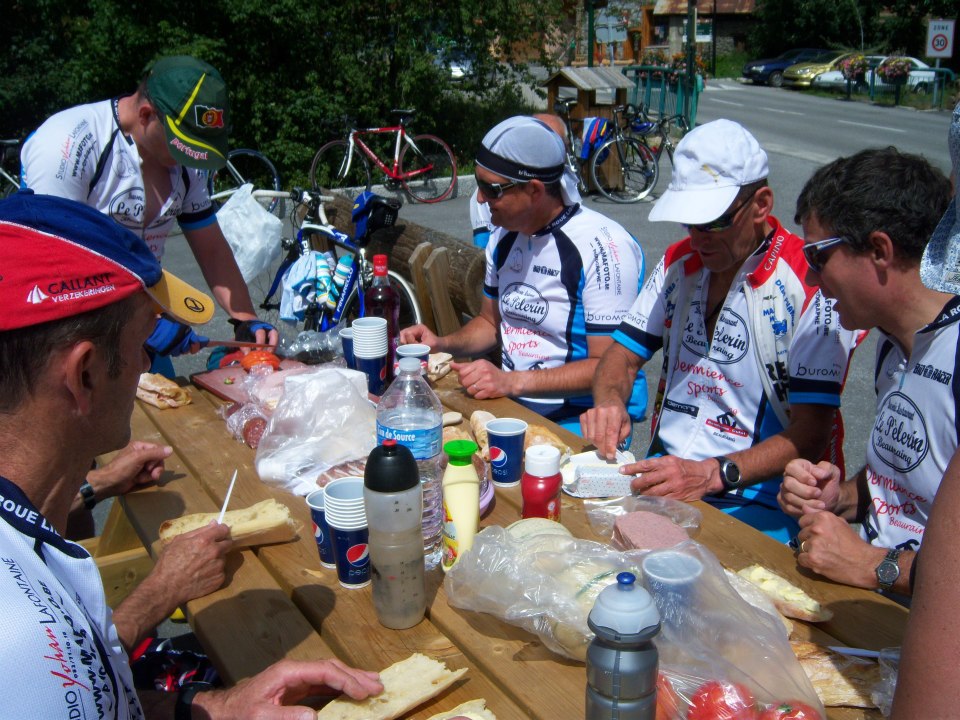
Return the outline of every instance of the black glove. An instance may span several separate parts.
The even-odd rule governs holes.
[[[269,333],[275,330],[274,326],[264,321],[258,319],[241,321],[236,319],[229,319],[228,322],[234,326],[235,340],[242,342],[256,342],[256,338],[255,334],[257,330],[263,329],[266,333],[268,342]]]

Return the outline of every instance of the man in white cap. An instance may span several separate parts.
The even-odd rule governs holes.
[[[950,182],[924,158],[890,148],[865,150],[822,167],[809,179],[798,198],[796,218],[803,226],[810,277],[833,302],[842,327],[879,329],[875,375],[877,407],[863,470],[845,482],[835,464],[796,459],[787,464],[779,498],[783,510],[800,520],[798,564],[838,582],[903,595],[910,594],[910,572],[947,465],[960,443],[960,351],[960,287],[956,247],[949,242],[954,220],[949,211],[937,225],[950,200]],[[860,522],[859,533],[848,523]],[[955,150],[960,155],[960,131]]]
[[[455,333],[439,338],[421,324],[402,331],[401,342],[424,342],[434,350],[461,356],[481,356],[500,345],[502,369],[484,359],[453,365],[468,393],[479,399],[509,396],[535,411],[574,430],[580,430],[576,418],[591,405],[590,384],[598,359],[611,342],[611,335],[628,310],[639,288],[644,272],[642,251],[636,240],[619,224],[581,205],[570,196],[562,179],[566,168],[563,140],[542,121],[529,117],[513,117],[498,124],[484,138],[475,163],[480,202],[488,204],[495,229],[486,248],[487,265],[481,314]],[[646,404],[645,380],[641,376],[630,390],[630,417],[643,418]]]
[[[623,473],[636,475],[631,486],[638,493],[691,501],[703,499],[785,543],[797,532],[797,524],[777,506],[776,496],[786,462],[798,456],[819,460],[827,449],[838,452],[840,393],[856,334],[841,329],[829,302],[804,279],[803,241],[785,229],[772,215],[773,193],[767,183],[767,155],[746,128],[727,120],[718,120],[694,129],[678,144],[670,186],[651,211],[650,220],[682,223],[690,236],[668,248],[600,362],[593,383],[595,407],[580,418],[585,437],[593,441],[605,457],[614,458],[617,444],[629,436],[630,426],[624,403],[635,374],[659,349],[664,353],[652,442],[646,459],[620,468]],[[839,454],[830,454],[841,468]]]

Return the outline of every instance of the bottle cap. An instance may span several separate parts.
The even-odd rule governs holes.
[[[419,469],[412,453],[407,447],[400,445],[393,439],[388,439],[370,453],[364,470],[364,487],[377,492],[391,493],[400,492],[413,488],[419,484]]]
[[[384,254],[376,254],[373,259],[374,274],[378,276],[386,276],[388,272],[388,257]]]
[[[660,617],[656,606],[651,596],[645,588],[636,583],[636,576],[629,572],[622,572],[617,575],[617,584],[608,586],[600,592],[589,615],[588,624],[600,637],[609,640],[623,640],[628,642],[649,638],[659,630]]]
[[[530,446],[525,452],[525,472],[531,476],[540,477],[550,477],[560,472],[560,450],[551,445],[540,444]]]
[[[478,451],[478,447],[476,443],[470,440],[461,439],[449,441],[443,445],[444,452],[448,455],[450,464],[458,466],[462,466],[469,465],[472,461],[472,455]],[[416,361],[415,357],[410,359]]]
[[[415,357],[401,357],[398,364],[399,370],[402,372],[416,372],[419,376],[421,369],[421,361]]]

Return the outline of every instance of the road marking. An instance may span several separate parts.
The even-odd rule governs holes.
[[[886,126],[873,125],[864,123],[841,120],[837,120],[837,123],[842,124],[856,126],[854,127],[870,128],[892,132],[901,133],[906,133],[908,130]]]
[[[770,112],[778,113],[783,114],[787,114],[801,116],[805,115],[805,113],[772,108],[768,107],[761,107],[760,109]]]
[[[721,104],[733,105],[734,106],[743,107],[745,103],[724,100],[713,98],[711,98],[711,102]]]

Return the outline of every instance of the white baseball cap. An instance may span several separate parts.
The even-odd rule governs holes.
[[[649,217],[650,221],[669,221],[692,225],[710,222],[724,214],[733,203],[741,187],[767,178],[769,172],[767,155],[752,134],[736,122],[720,119],[695,128],[678,143],[675,153],[673,175],[668,188],[651,209]]]

